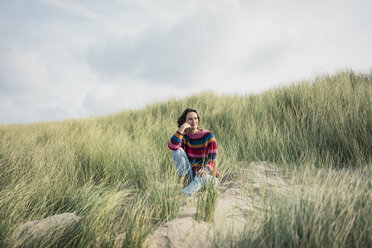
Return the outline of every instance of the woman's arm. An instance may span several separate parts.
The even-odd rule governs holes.
[[[183,136],[183,132],[184,134],[185,129],[191,127],[188,123],[184,123],[176,132],[172,137],[168,144],[169,149],[173,150],[177,150],[181,147]]]
[[[191,127],[192,126],[188,123],[186,122],[182,125],[181,125],[177,131],[182,134],[184,133],[186,129]]]
[[[215,137],[213,133],[211,137],[208,141],[208,163],[206,166],[210,173],[214,172],[218,178],[219,174],[219,173],[216,167],[217,155],[217,145]]]

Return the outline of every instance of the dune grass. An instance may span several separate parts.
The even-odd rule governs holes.
[[[202,115],[202,126],[215,133],[219,150],[218,163],[222,175],[233,175],[239,161],[271,161],[283,166],[290,165],[298,169],[315,168],[327,170],[337,174],[345,168],[358,171],[371,166],[372,141],[372,75],[348,71],[329,76],[322,76],[311,82],[298,82],[290,86],[275,89],[256,95],[219,95],[207,92],[184,99],[175,99],[152,105],[136,111],[127,111],[102,117],[32,124],[0,126],[0,248],[11,244],[11,232],[18,224],[64,212],[74,212],[83,218],[69,235],[69,239],[52,240],[45,243],[45,247],[65,246],[86,247],[99,243],[103,246],[113,246],[116,242],[125,247],[140,247],[152,227],[178,216],[182,202],[180,192],[182,185],[174,171],[167,143],[176,129],[176,119],[186,107],[196,108]],[[290,246],[306,246],[326,245],[335,238],[340,246],[357,246],[371,240],[370,234],[365,234],[365,225],[371,223],[371,218],[367,213],[371,205],[367,198],[371,183],[353,176],[347,181],[327,180],[309,172],[307,180],[314,180],[319,189],[317,195],[310,192],[293,196],[287,203],[271,194],[271,209],[268,213],[261,231],[255,231],[256,238],[252,241],[243,237],[241,242],[254,242],[264,247],[278,247],[283,244]],[[310,222],[318,231],[309,233],[305,227]],[[343,198],[349,201],[351,207],[344,205]],[[278,225],[285,222],[288,231]],[[337,231],[344,236],[349,233],[347,237],[337,237]],[[350,190],[347,186],[359,184]],[[333,229],[328,232],[319,232],[326,229]],[[348,225],[354,215],[358,216]],[[297,243],[296,238],[306,243]],[[292,233],[296,230],[298,237]],[[282,231],[277,234],[278,227]]]
[[[217,201],[218,193],[218,188],[216,187],[215,186],[213,181],[208,181],[205,186],[198,194],[197,204],[196,209],[196,218],[198,221],[202,221],[213,222]]]
[[[291,171],[289,176],[295,190],[288,192],[275,188],[267,189],[260,205],[262,211],[257,211],[253,217],[254,221],[248,224],[237,240],[228,234],[224,236],[217,234],[213,237],[212,247],[339,247],[370,247],[372,240],[372,220],[371,216],[372,206],[372,167],[347,169],[349,168],[337,169],[316,168],[312,165],[305,168],[298,168]]]

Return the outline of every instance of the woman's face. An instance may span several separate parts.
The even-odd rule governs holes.
[[[196,113],[194,112],[189,112],[186,116],[186,122],[191,125],[191,130],[196,130],[198,127],[198,117]]]

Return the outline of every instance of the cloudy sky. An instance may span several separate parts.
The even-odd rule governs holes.
[[[153,0],[149,1],[139,0],[0,0],[0,124],[25,123],[103,115],[127,109],[137,109],[149,104],[175,97],[182,97],[206,90],[212,90],[217,93],[254,93],[303,79],[310,79],[317,75],[334,72],[341,69],[350,69],[366,72],[372,70],[372,0],[337,1],[321,0],[291,0],[254,1],[246,0]]]

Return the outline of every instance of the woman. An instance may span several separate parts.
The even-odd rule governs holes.
[[[178,119],[178,129],[172,137],[167,146],[173,151],[173,158],[176,169],[179,175],[184,177],[184,179],[188,179],[191,183],[182,190],[182,193],[189,196],[198,191],[206,182],[213,181],[214,185],[217,186],[219,181],[216,177],[220,175],[216,168],[217,146],[215,137],[213,133],[204,129],[200,129],[199,126],[201,119],[198,113],[195,109],[187,108]]]

